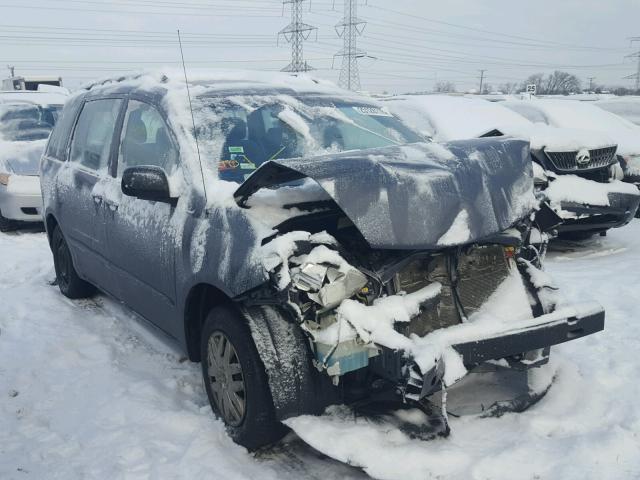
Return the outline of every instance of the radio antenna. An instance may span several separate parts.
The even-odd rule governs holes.
[[[193,130],[196,146],[200,169],[201,176],[203,184],[203,190],[205,201],[205,207],[208,202],[207,195],[207,191],[200,151],[199,147],[198,136],[196,128],[191,96],[184,57],[180,31],[178,28],[177,32],[179,43],[182,63],[189,105],[192,120]]]

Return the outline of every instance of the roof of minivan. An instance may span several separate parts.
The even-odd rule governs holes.
[[[289,92],[293,94],[309,93],[314,94],[323,94],[354,95],[353,93],[342,89],[331,82],[315,78],[308,74],[296,74],[277,72],[234,70],[221,70],[194,74],[188,73],[189,87],[193,89],[197,95],[233,93],[242,92],[248,94],[261,94],[265,92]],[[88,90],[114,89],[118,91],[130,91],[137,90],[151,92],[155,90],[169,90],[173,87],[184,88],[185,84],[184,72],[180,70],[164,70],[166,71],[134,74],[126,76],[112,77],[86,84],[81,88]]]

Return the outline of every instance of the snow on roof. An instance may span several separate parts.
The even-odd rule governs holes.
[[[25,91],[0,91],[0,103],[28,103],[42,105],[63,105],[69,97],[61,92]]]
[[[504,103],[515,108],[522,106],[534,108],[545,116],[549,125],[559,127],[578,129],[608,135],[618,146],[618,153],[625,155],[635,155],[640,154],[640,127],[626,120],[621,117],[596,106],[590,102],[572,101],[552,99],[534,99],[528,100],[514,100]]]
[[[336,94],[344,94],[349,92],[338,87],[332,82],[316,78],[307,73],[301,74],[244,70],[206,70],[208,71],[187,72],[190,87],[200,86],[211,92],[217,91],[240,90],[291,90],[298,93]],[[83,89],[90,89],[105,85],[119,84],[143,88],[160,88],[171,89],[172,87],[183,88],[185,84],[184,71],[177,69],[165,69],[161,71],[138,72],[127,76],[113,77],[88,83],[82,86]]]
[[[500,103],[474,98],[439,95],[409,95],[389,98],[384,101],[390,110],[418,129],[431,135],[437,141],[443,142],[447,141],[476,138],[494,130],[498,130],[506,135],[530,139],[532,149],[546,148],[551,151],[571,151],[586,148],[591,149],[615,145],[615,141],[605,134],[571,128],[557,128],[538,123],[534,123]]]

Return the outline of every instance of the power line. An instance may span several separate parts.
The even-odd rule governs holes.
[[[291,44],[291,63],[285,67],[282,71],[289,72],[305,72],[314,69],[304,60],[303,49],[303,44],[317,28],[303,22],[302,13],[302,3],[306,0],[283,0],[283,7],[290,3],[291,13],[291,23],[278,32],[278,39],[282,36],[287,42]]]
[[[344,0],[344,13],[343,20],[335,26],[338,37],[343,39],[343,48],[334,56],[342,57],[342,64],[339,79],[339,85],[344,88],[351,90],[361,90],[360,77],[358,65],[358,59],[366,56],[366,52],[357,48],[357,39],[363,32],[367,23],[357,17],[357,12],[358,0]]]

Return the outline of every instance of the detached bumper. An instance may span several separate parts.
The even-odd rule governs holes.
[[[634,217],[640,203],[640,194],[614,193],[609,193],[608,195],[610,206],[598,206],[568,202],[561,202],[561,207],[562,211],[573,215],[577,218],[564,218],[564,222],[558,228],[558,232],[575,232],[582,231],[586,232],[591,231],[595,232],[623,226],[630,222]]]
[[[518,355],[528,351],[544,348],[580,338],[604,330],[605,313],[604,309],[581,317],[566,318],[512,332],[507,332],[502,335],[475,341],[466,342],[452,346],[462,357],[465,365],[476,365],[486,361]]]
[[[465,366],[470,368],[490,360],[495,360],[512,357],[532,351],[546,348],[583,337],[604,330],[605,312],[599,305],[594,304],[581,311],[577,311],[571,308],[562,309],[553,313],[519,323],[508,330],[485,335],[477,333],[477,339],[473,339],[474,334],[466,334],[465,325],[461,325],[457,335],[466,339],[463,341],[452,343],[451,347],[459,353]],[[445,372],[445,366],[442,361],[438,361],[431,370],[423,374],[420,398],[427,396],[440,389],[440,381],[443,377]]]

